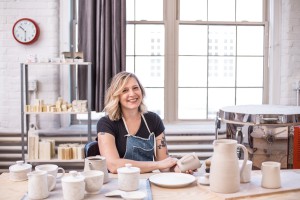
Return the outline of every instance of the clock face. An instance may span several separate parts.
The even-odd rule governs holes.
[[[14,38],[20,43],[23,44],[30,44],[34,42],[38,39],[39,35],[39,28],[37,24],[32,20],[27,18],[23,18],[23,19],[18,20],[14,25],[12,30]]]

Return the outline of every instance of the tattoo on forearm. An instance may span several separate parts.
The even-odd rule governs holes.
[[[161,148],[167,147],[167,145],[166,140],[164,135],[161,140],[160,138],[159,141],[161,142],[157,145],[158,149],[163,149]]]

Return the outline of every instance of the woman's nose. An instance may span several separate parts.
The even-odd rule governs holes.
[[[135,94],[134,91],[135,90],[130,89],[129,92],[129,96],[131,96]]]

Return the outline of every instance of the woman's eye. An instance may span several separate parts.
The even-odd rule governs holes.
[[[138,90],[140,88],[138,87],[134,87],[133,90]]]
[[[121,92],[124,93],[125,93],[129,90],[127,89],[125,89]]]

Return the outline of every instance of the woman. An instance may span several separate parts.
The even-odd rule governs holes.
[[[127,72],[120,72],[114,76],[106,94],[105,101],[105,106],[104,110],[107,115],[99,120],[97,125],[98,141],[101,156],[107,157],[106,158],[108,170],[112,173],[117,173],[117,169],[125,166],[126,163],[131,163],[132,166],[139,167],[142,173],[151,172],[154,170],[166,171],[175,170],[179,172],[179,170],[176,164],[177,159],[169,157],[164,132],[165,128],[162,121],[158,115],[152,112],[147,112],[143,100],[145,96],[145,91],[138,79],[134,74]]]

